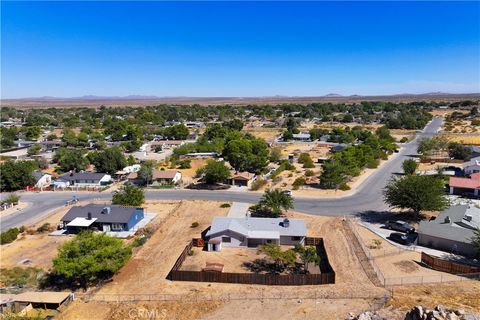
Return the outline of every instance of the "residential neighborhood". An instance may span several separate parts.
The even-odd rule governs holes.
[[[475,1],[92,1],[0,1],[1,36],[0,159],[0,319],[11,320],[231,320],[480,320],[480,3]]]

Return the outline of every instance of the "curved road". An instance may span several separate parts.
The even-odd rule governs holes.
[[[294,205],[296,211],[310,214],[335,216],[355,214],[366,211],[382,211],[388,208],[383,201],[382,190],[391,177],[392,174],[402,172],[401,165],[406,158],[416,154],[419,139],[431,137],[437,133],[443,122],[443,118],[435,117],[415,139],[403,146],[398,154],[384,164],[366,179],[362,183],[353,194],[344,197],[326,198],[304,198],[296,197]],[[28,207],[18,212],[0,218],[0,230],[4,230],[12,227],[30,224],[46,216],[53,210],[64,205],[67,200],[71,200],[75,193],[80,201],[96,199],[111,200],[111,193],[57,192],[41,192],[39,193],[21,193],[22,200],[31,203]],[[146,199],[163,200],[206,200],[229,201],[252,203],[257,203],[262,194],[251,192],[217,191],[173,190],[166,191],[146,191]]]

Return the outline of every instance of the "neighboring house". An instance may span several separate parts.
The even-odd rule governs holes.
[[[480,195],[479,191],[480,189],[480,173],[474,173],[469,177],[450,177],[449,180],[450,194],[465,195],[465,194],[469,195],[478,196]]]
[[[464,171],[465,174],[467,175],[471,175],[471,174],[480,172],[480,157],[476,157],[478,158],[473,158],[469,161],[467,162],[463,165]]]
[[[35,179],[35,183],[34,187],[36,188],[40,188],[49,186],[52,182],[51,175],[46,173],[44,173],[38,170],[36,170],[32,173]]]
[[[140,221],[144,218],[144,208],[128,207],[117,205],[107,205],[90,204],[83,206],[73,206],[61,219],[63,227],[69,233],[77,233],[83,230],[90,229],[95,229],[106,232],[115,231],[129,231]]]
[[[215,158],[219,156],[219,154],[215,152],[204,152],[200,153],[188,153],[184,155],[180,156],[182,157],[191,158]]]
[[[480,157],[480,146],[466,146],[466,148],[468,148],[471,152],[471,157],[474,158]]]
[[[474,235],[474,231],[480,227],[480,209],[470,205],[457,205],[443,211],[437,216],[435,220],[427,221],[421,221],[418,230],[418,244],[450,252],[455,254],[459,254],[467,256],[471,256],[475,254],[475,247],[471,244],[471,239]]]
[[[17,148],[13,148],[6,150],[0,150],[0,157],[4,158],[8,158],[12,160],[22,160],[28,157],[28,153],[27,151],[28,147],[15,147]]]
[[[254,247],[269,243],[275,243],[281,245],[303,245],[307,231],[304,220],[300,219],[262,218],[254,218],[248,217],[242,218],[220,217],[215,217],[213,221],[210,229],[206,234],[208,241],[208,251],[220,251],[222,247]]]
[[[60,139],[56,139],[54,140],[49,140],[51,141],[45,140],[47,141],[42,141],[40,144],[43,150],[48,151],[53,151],[61,147],[62,142]]]
[[[162,140],[160,141],[153,141],[149,143],[150,148],[151,149],[146,151],[150,151],[155,149],[155,147],[160,146],[162,150],[171,149],[182,145],[186,142],[182,140]]]
[[[300,133],[296,134],[292,134],[293,140],[304,141],[309,141],[311,140],[311,136],[310,133]]]
[[[107,185],[112,181],[112,177],[105,173],[78,172],[69,172],[59,176],[55,182],[64,183],[68,186],[87,187],[98,186],[103,186]]]
[[[227,181],[228,184],[231,185],[242,187],[243,186],[250,187],[251,183],[255,180],[255,174],[247,172],[245,172],[231,171],[229,177]]]
[[[157,184],[163,184],[161,185],[170,184],[176,184],[180,182],[182,178],[182,176],[180,172],[173,170],[154,170],[153,173],[151,182],[148,183]],[[127,177],[128,181],[134,184],[140,185],[144,183],[143,180],[139,176],[137,172],[131,172]]]

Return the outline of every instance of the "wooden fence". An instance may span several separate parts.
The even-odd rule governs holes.
[[[425,264],[431,268],[438,271],[446,272],[454,274],[463,274],[476,273],[480,273],[480,267],[477,267],[458,263],[451,261],[446,260],[431,256],[424,252],[422,252],[421,257],[421,262]]]
[[[335,273],[329,262],[322,238],[311,238],[306,238],[306,244],[308,239],[308,243],[316,243],[317,254],[320,256],[320,274],[301,274],[277,275],[267,274],[245,273],[229,273],[219,272],[197,271],[191,271],[179,270],[182,264],[194,246],[199,245],[199,239],[192,239],[186,246],[172,268],[167,278],[174,281],[220,282],[225,283],[260,284],[267,285],[310,285],[331,284],[335,283]]]

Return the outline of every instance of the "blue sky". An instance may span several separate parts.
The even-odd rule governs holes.
[[[50,96],[69,97],[88,95],[121,96],[132,94],[166,96],[270,96],[275,95],[308,96],[332,93],[364,95],[433,92],[480,92],[480,2],[301,2],[203,2],[1,2],[1,98]]]

